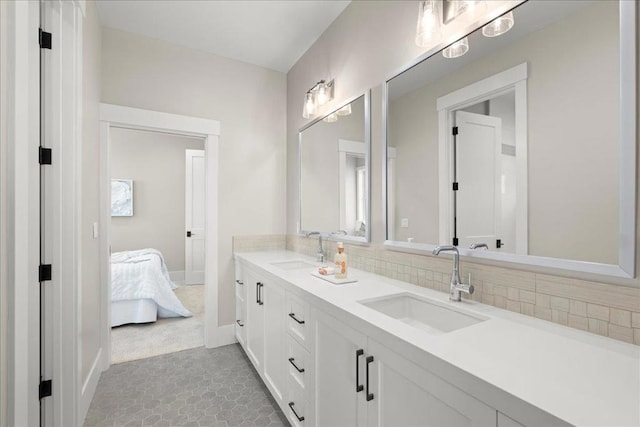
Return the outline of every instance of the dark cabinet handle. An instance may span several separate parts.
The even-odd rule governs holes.
[[[263,283],[259,283],[259,299],[258,303],[259,305],[263,305],[264,304],[262,291],[263,291],[264,284]]]
[[[236,283],[239,285],[244,285],[244,283],[240,280],[236,279]]]
[[[295,364],[294,359],[293,357],[288,359],[292,366],[300,373],[306,372],[304,368],[300,368]]]
[[[299,421],[301,422],[305,420],[304,416],[302,417],[300,417],[297,413],[294,408],[294,402],[289,402],[289,404],[288,405],[298,420]]]
[[[257,282],[256,285],[256,303],[259,304],[260,304],[260,292],[259,294],[260,288],[260,282]]]
[[[236,320],[237,324],[241,327],[244,327],[244,325],[243,322],[242,324],[240,320]]]
[[[364,354],[364,350],[359,348],[356,352],[356,392],[360,392],[364,389],[364,385],[360,384],[359,375],[359,358]]]
[[[289,313],[289,317],[290,317],[294,320],[299,324],[304,324],[305,322],[304,320],[300,320],[296,318],[294,313]]]
[[[366,401],[370,401],[374,399],[374,394],[369,392],[369,365],[374,361],[374,357],[369,355],[366,359]]]

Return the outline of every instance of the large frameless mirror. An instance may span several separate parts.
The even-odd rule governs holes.
[[[403,250],[429,250],[440,244],[456,244],[464,255],[633,278],[635,261],[635,200],[636,140],[635,1],[527,1],[510,11],[511,28],[499,36],[480,27],[463,39],[465,49],[446,49],[428,54],[427,58],[387,81],[385,89],[386,208],[387,246]],[[474,243],[486,243],[490,250],[481,252],[467,249]]]
[[[300,208],[298,230],[302,234],[316,231],[325,235],[339,235],[341,240],[366,242],[370,242],[370,201],[369,188],[370,166],[370,135],[369,92],[322,117],[317,119],[299,131]]]

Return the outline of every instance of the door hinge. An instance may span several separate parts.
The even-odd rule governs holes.
[[[452,129],[452,135],[458,135],[458,127],[456,126],[455,125]]]
[[[52,33],[43,31],[40,27],[39,32],[39,42],[40,48],[47,49],[52,49]]]
[[[50,264],[41,264],[38,271],[39,277],[39,282],[48,281],[52,280],[52,265]]]
[[[459,187],[459,183],[457,182],[453,182],[452,186],[452,190],[454,191],[458,191]]]
[[[52,395],[52,380],[44,380],[46,381],[41,381],[39,387],[39,398],[42,399],[46,397],[48,397]]]
[[[52,149],[43,147],[39,147],[39,164],[42,165],[51,165],[52,163]]]

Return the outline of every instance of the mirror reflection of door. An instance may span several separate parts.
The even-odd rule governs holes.
[[[456,219],[459,246],[468,247],[471,243],[482,242],[487,243],[491,249],[498,249],[496,242],[503,239],[500,232],[502,219],[501,200],[502,194],[501,190],[502,120],[498,117],[461,111],[456,111],[455,116],[458,133],[455,140],[455,157],[458,187],[454,214]]]
[[[366,235],[367,183],[368,181],[366,171],[366,157],[365,144],[361,142],[339,139],[340,189],[340,230],[346,234],[361,237]]]

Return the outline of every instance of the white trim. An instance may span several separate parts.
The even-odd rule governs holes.
[[[167,133],[173,133],[193,136],[220,135],[220,123],[217,121],[201,118],[173,114],[110,104],[101,103],[100,108],[100,120],[104,122],[109,122],[112,127],[121,127],[129,128],[132,123],[136,123],[135,128],[141,130],[161,131]]]
[[[7,51],[2,53],[2,63],[4,90],[0,94],[4,99],[6,109],[2,125],[6,138],[2,143],[7,158],[3,160],[6,193],[1,194],[6,232],[0,235],[5,251],[2,265],[4,284],[7,298],[6,351],[6,365],[0,366],[2,376],[6,376],[6,415],[7,425],[24,426],[40,426],[38,393],[40,348],[39,339],[39,286],[37,274],[39,258],[39,167],[35,161],[38,155],[40,119],[40,107],[39,50],[37,36],[40,17],[38,2],[3,2],[3,22],[2,35],[8,37],[2,42]]]
[[[218,325],[218,157],[218,152],[220,123],[218,121],[108,104],[100,104],[101,135],[101,216],[103,239],[101,247],[101,294],[102,348],[104,349],[102,367],[106,370],[110,365],[110,275],[109,256],[110,235],[109,231],[110,217],[110,162],[109,153],[110,127],[119,127],[201,137],[204,139],[206,188],[207,205],[206,212],[206,257],[205,280],[205,311],[204,340],[205,346],[209,348],[216,347],[227,340],[221,336],[225,330]]]
[[[179,271],[170,271],[169,274],[170,279],[175,285],[179,286],[183,286],[185,282],[185,272],[186,271],[183,270]]]
[[[238,342],[238,341],[235,335],[235,322],[234,324],[221,326],[218,329],[218,334],[217,343],[216,347],[228,345],[233,344]]]
[[[93,362],[86,380],[82,385],[78,405],[78,420],[84,420],[87,414],[98,384],[102,370],[102,354],[103,348],[100,348]]]
[[[437,99],[438,119],[439,183],[439,243],[450,242],[452,234],[452,223],[453,199],[450,187],[452,180],[451,166],[453,159],[451,129],[455,121],[454,114],[456,110],[490,99],[513,90],[515,99],[515,117],[516,167],[516,253],[525,256],[528,252],[528,178],[527,90],[528,66],[526,62],[454,91]]]

